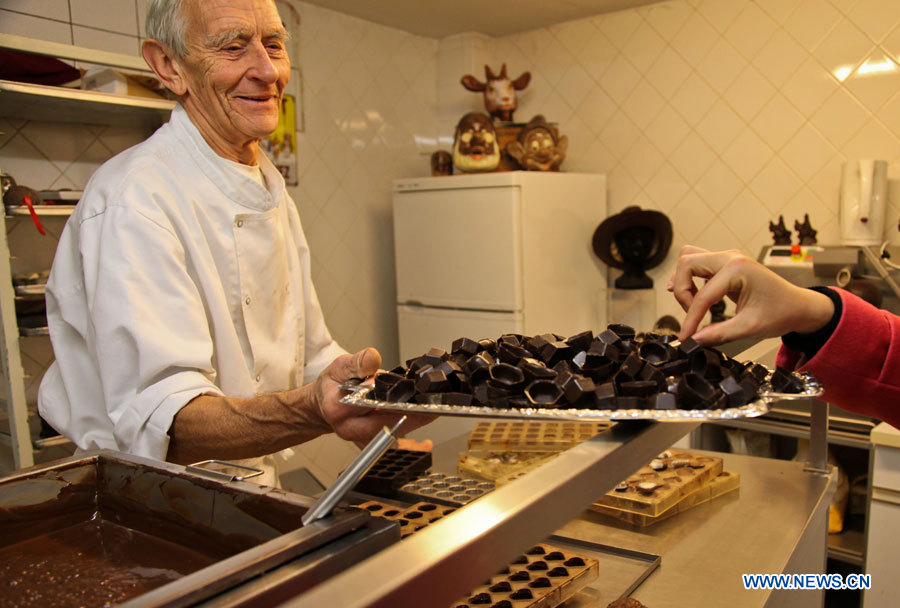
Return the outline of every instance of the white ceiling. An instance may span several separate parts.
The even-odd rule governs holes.
[[[661,0],[385,0],[374,2],[370,0],[306,0],[310,3],[377,23],[424,36],[438,39],[463,32],[478,32],[493,36],[501,36],[595,15],[654,3]]]

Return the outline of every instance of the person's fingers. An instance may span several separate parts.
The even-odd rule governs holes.
[[[696,292],[688,309],[679,334],[681,340],[694,335],[711,306],[721,300],[727,294],[736,290],[734,283],[736,279],[726,266],[723,270],[712,276],[701,289]]]
[[[381,364],[381,357],[377,350],[373,348],[366,348],[353,355],[342,355],[338,357],[326,368],[325,372],[331,379],[339,383],[344,382],[352,378],[365,378],[372,375],[377,372]]]

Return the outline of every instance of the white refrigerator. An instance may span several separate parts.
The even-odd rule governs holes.
[[[592,253],[591,240],[594,230],[607,215],[606,177],[594,174],[554,173],[519,171],[402,179],[393,181],[393,205],[400,363],[419,355],[434,346],[447,350],[457,337],[494,338],[504,333],[537,334],[551,332],[568,335],[605,326],[606,266]]]

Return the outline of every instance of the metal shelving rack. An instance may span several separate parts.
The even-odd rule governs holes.
[[[0,80],[0,116],[39,121],[121,126],[155,129],[164,122],[175,105],[174,101]],[[0,321],[0,370],[7,400],[5,407],[10,432],[0,431],[0,443],[6,443],[12,448],[14,468],[30,467],[34,462],[34,450],[58,443],[57,439],[33,439],[30,428],[23,367],[19,342],[21,333],[17,323],[15,308],[16,295],[13,286],[7,223],[30,215],[26,208],[6,208],[6,214],[0,214]],[[0,33],[0,48],[32,53],[145,73],[149,70],[142,58]],[[72,206],[47,206],[35,208],[38,215],[63,216],[71,214]]]

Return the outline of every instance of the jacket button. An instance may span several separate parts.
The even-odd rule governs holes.
[[[260,382],[261,378],[261,375],[257,375],[256,377],[256,381],[257,383]]]
[[[239,228],[243,226],[243,220],[237,220],[235,223],[235,225]]]
[[[251,299],[248,295],[245,300],[245,304],[249,306],[251,302]]]

